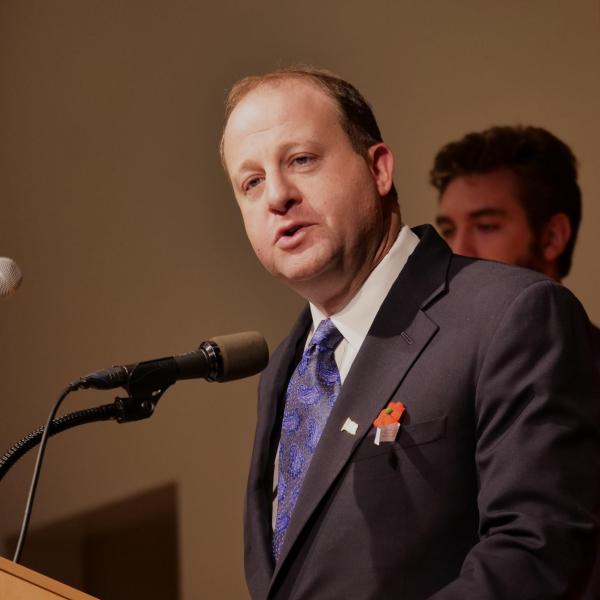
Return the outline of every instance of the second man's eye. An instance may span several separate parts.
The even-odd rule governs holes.
[[[477,225],[477,229],[482,232],[486,233],[488,232],[492,232],[498,230],[501,226],[497,223],[478,223]]]

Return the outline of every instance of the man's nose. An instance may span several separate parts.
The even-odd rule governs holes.
[[[472,234],[468,230],[458,229],[455,233],[450,244],[452,251],[456,254],[472,257],[477,257],[477,250],[476,245],[474,242]]]
[[[267,178],[266,184],[267,192],[267,198],[268,206],[271,211],[283,214],[287,212],[291,207],[300,202],[300,193],[296,186],[287,178],[283,174],[276,173]]]

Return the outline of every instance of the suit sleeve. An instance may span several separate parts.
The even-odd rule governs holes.
[[[599,382],[589,322],[577,300],[562,285],[540,280],[522,291],[507,309],[482,353],[476,388],[475,413],[477,436],[475,457],[479,481],[478,507],[480,518],[480,540],[467,555],[458,578],[432,596],[430,600],[485,600],[572,599],[580,597],[593,563],[598,520],[600,469]]]

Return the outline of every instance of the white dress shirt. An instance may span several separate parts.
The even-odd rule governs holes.
[[[358,352],[385,298],[419,241],[418,236],[405,224],[401,229],[393,246],[371,273],[351,301],[339,312],[329,317],[343,337],[335,352],[335,358],[340,375],[341,382],[343,383]],[[307,345],[322,320],[328,318],[316,306],[310,304],[313,323],[312,329],[307,339]]]

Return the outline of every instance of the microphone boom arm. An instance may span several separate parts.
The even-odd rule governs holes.
[[[51,437],[63,431],[88,423],[107,420],[116,418],[119,410],[116,403],[112,403],[73,412],[53,420],[50,429],[48,437]],[[0,479],[1,481],[15,463],[30,450],[40,443],[45,427],[43,426],[31,432],[16,443],[0,458]]]
[[[123,398],[117,396],[113,403],[98,406],[69,413],[53,420],[49,429],[48,439],[62,432],[84,424],[102,421],[115,420],[120,424],[152,417],[157,403],[165,389],[158,394],[141,397],[140,396]],[[4,478],[11,468],[28,452],[40,443],[46,426],[42,426],[32,431],[17,442],[0,457],[0,481]]]

